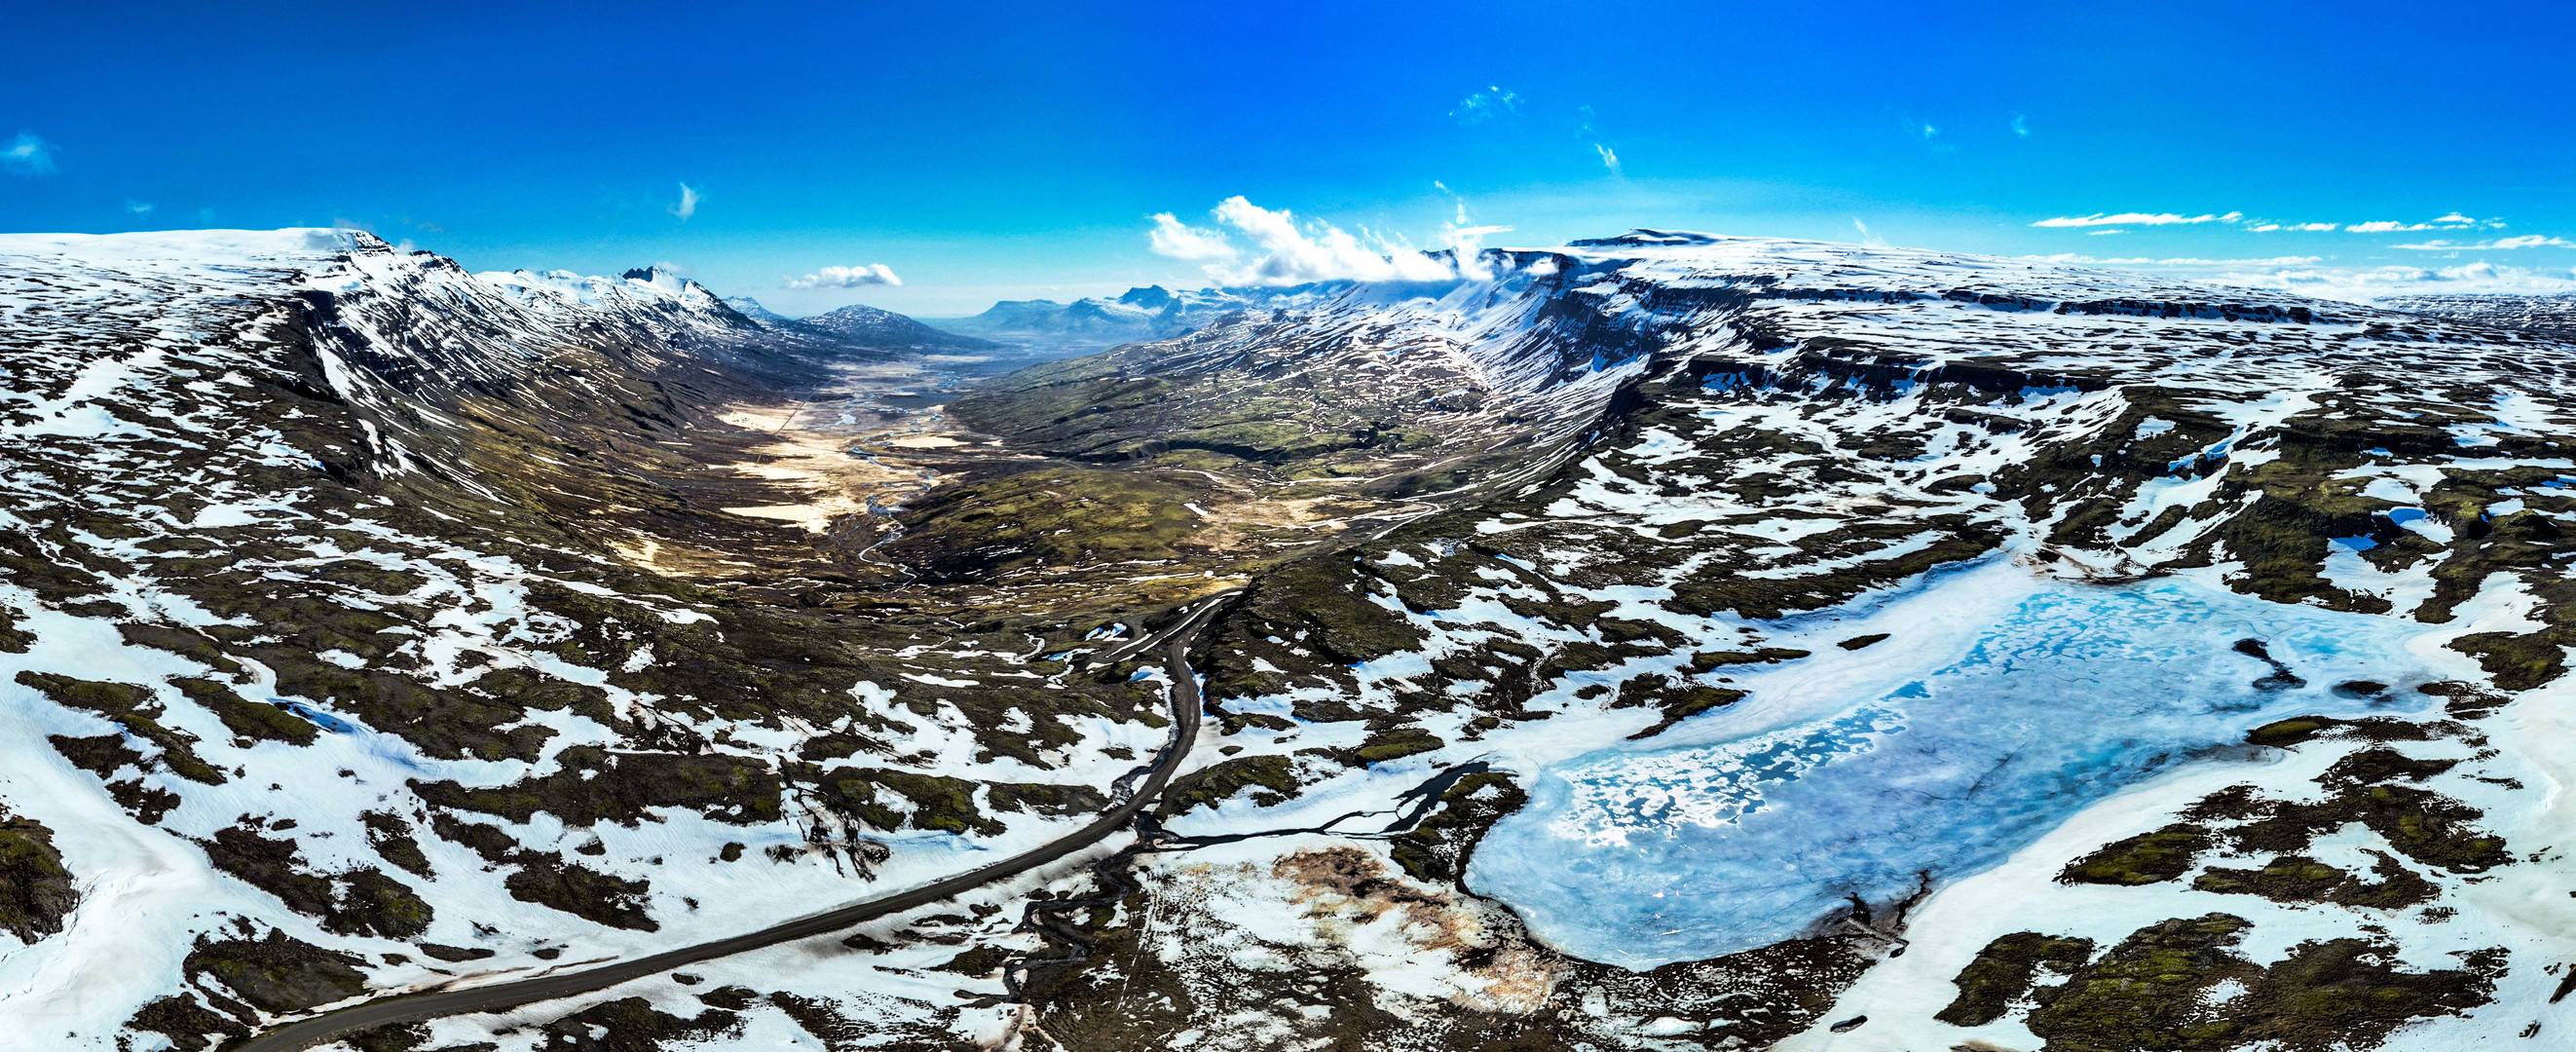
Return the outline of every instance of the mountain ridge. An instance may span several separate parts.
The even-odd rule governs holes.
[[[2547,1012],[2563,888],[2532,851],[2554,840],[2575,595],[2557,568],[2576,553],[2576,375],[2542,311],[2433,316],[2024,260],[1663,231],[1484,255],[1491,278],[1432,285],[1322,285],[1207,307],[1182,334],[998,378],[941,410],[893,409],[858,381],[909,360],[774,327],[670,275],[473,274],[358,234],[289,232],[0,238],[0,342],[10,369],[0,431],[0,693],[8,878],[70,892],[0,940],[0,989],[12,1011],[61,1012],[70,1048],[241,1035],[334,1002],[453,982],[458,961],[501,973],[710,940],[1048,841],[1106,807],[1164,734],[1163,683],[1136,646],[1213,596],[1242,589],[1191,650],[1207,726],[1131,847],[955,901],[506,1019],[459,1017],[395,1037],[420,1045],[814,1039],[996,1044],[1036,1029],[1078,1050],[1330,1039],[1361,1047],[1471,1048],[1507,1030],[1547,1046],[2098,1047],[2139,954],[2188,948],[2156,981],[2145,1034],[2328,1034],[2357,1048],[2506,1037]]]

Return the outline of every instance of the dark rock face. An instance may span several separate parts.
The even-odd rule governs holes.
[[[64,867],[62,856],[53,843],[53,830],[42,823],[0,813],[0,929],[5,929],[27,944],[63,931],[63,919],[77,906],[78,898],[72,874]]]

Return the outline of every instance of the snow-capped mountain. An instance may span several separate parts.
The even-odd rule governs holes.
[[[1489,281],[1129,295],[992,314],[997,333],[1088,332],[1133,345],[1000,378],[935,414],[820,390],[837,352],[930,343],[826,339],[667,275],[477,274],[355,234],[288,231],[0,239],[0,687],[0,1016],[47,1023],[0,1034],[3,1048],[203,1048],[348,1002],[584,969],[739,934],[1086,834],[1079,854],[877,920],[495,1015],[455,1014],[351,1039],[353,1048],[1015,1047],[1134,1048],[2452,1049],[2566,1032],[2576,910],[2565,868],[2576,425],[2570,346],[2545,301],[2372,308],[2023,260],[1662,231],[1483,255]],[[1135,787],[1193,708],[1207,721],[1159,795]],[[1090,817],[1137,792],[1144,821],[1095,832]],[[910,331],[857,307],[852,332]]]
[[[864,305],[851,305],[802,319],[790,318],[769,310],[749,296],[725,298],[724,304],[763,326],[778,331],[818,336],[852,346],[893,353],[975,353],[1000,349],[990,341],[937,329],[904,315]]]
[[[751,296],[733,296],[722,299],[724,303],[746,317],[765,324],[790,322],[796,320],[768,309]]]
[[[942,351],[967,352],[996,349],[991,341],[943,331],[901,314],[863,305],[850,305],[799,320],[799,324],[857,345],[922,352]]]
[[[1049,300],[1002,301],[980,314],[966,318],[938,319],[936,324],[952,332],[1014,341],[1107,345],[1165,339],[1187,334],[1233,312],[1264,307],[1277,300],[1297,300],[1313,296],[1318,289],[1312,285],[1286,289],[1224,289],[1172,291],[1159,286],[1132,288],[1116,298],[1088,297],[1064,304]]]

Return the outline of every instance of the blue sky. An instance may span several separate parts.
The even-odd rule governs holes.
[[[1327,223],[1362,245],[1441,245],[1457,227],[1511,226],[1484,244],[1552,244],[1641,225],[2089,259],[2212,261],[2180,269],[2331,287],[2559,287],[2576,267],[2576,4],[2523,4],[1384,4],[674,5],[20,5],[0,83],[0,231],[65,231],[352,224],[486,268],[600,271],[675,262],[714,288],[801,313],[859,301],[925,315],[972,313],[998,298],[1081,296],[1147,282],[1194,285],[1249,268],[1268,248],[1210,212],[1233,197],[1320,243]],[[1156,214],[1235,246],[1230,262],[1170,238],[1155,252]]]

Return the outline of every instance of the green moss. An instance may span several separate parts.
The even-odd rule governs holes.
[[[1355,766],[1367,766],[1442,748],[1446,743],[1429,732],[1416,727],[1402,727],[1374,733],[1351,755]]]
[[[1104,810],[1109,802],[1107,798],[1089,787],[1077,785],[1016,783],[991,783],[987,790],[987,799],[994,810],[1010,812],[1028,811],[1058,817],[1085,814]]]
[[[2202,1010],[2204,991],[2222,981],[2254,979],[2260,969],[2231,951],[2251,924],[2238,916],[2214,913],[2197,918],[2168,920],[2133,933],[2092,964],[2079,968],[2066,985],[2050,993],[2028,1017],[2027,1027],[2046,1041],[2046,1052],[2163,1052],[2167,1050],[2214,1050],[2228,1047],[2239,1026],[2224,1019],[2213,1019]]]
[[[1463,775],[1443,792],[1436,809],[1389,843],[1392,859],[1408,874],[1419,880],[1453,884],[1461,879],[1473,849],[1494,823],[1526,806],[1527,796],[1508,773],[1482,771]]]
[[[2272,1042],[2285,1052],[2336,1052],[2377,1047],[2397,1028],[2417,1019],[2459,1014],[2485,1004],[2492,998],[2494,976],[2501,973],[2501,951],[2474,952],[2467,957],[2494,962],[2487,967],[2414,973],[2399,970],[2393,946],[2356,939],[2301,942],[2285,959],[2270,966],[2230,1013],[2243,1020],[2233,1028],[2243,1043]]]
[[[65,868],[60,851],[54,846],[52,828],[32,819],[10,816],[0,810],[0,926],[28,944],[63,930],[63,920],[77,904],[78,896],[71,873]]]
[[[992,575],[1025,566],[1076,566],[1137,560],[1166,560],[1180,555],[1175,546],[1198,530],[1200,519],[1184,505],[1200,497],[1200,490],[1133,473],[1095,470],[1045,470],[940,489],[904,508],[905,536],[884,546],[881,553],[940,580],[989,580]]]
[[[2212,867],[2195,879],[2193,886],[2196,890],[2219,893],[2255,894],[2277,902],[2318,902],[2330,900],[2336,891],[2352,881],[2344,871],[2301,856],[2277,856],[2259,870]]]
[[[353,997],[366,990],[365,975],[357,969],[364,962],[356,956],[324,949],[272,930],[264,940],[200,941],[183,962],[185,972],[210,976],[245,1002],[265,1012],[282,1015]]]
[[[2278,720],[2255,728],[2247,733],[2246,741],[2251,744],[2275,747],[2286,747],[2303,743],[2341,722],[2328,717],[2307,716]]]
[[[961,953],[944,963],[932,967],[936,970],[945,971],[978,978],[988,977],[998,970],[1010,956],[1008,952],[986,946],[979,946]]]
[[[1289,756],[1255,755],[1229,759],[1175,780],[1158,807],[1158,814],[1167,818],[1203,805],[1212,807],[1233,798],[1247,788],[1261,790],[1253,793],[1250,798],[1259,807],[1273,806],[1297,795],[1300,787],[1293,773],[1293,761]]]
[[[2001,1018],[2011,1005],[2028,995],[2038,971],[2044,966],[2060,974],[2074,971],[2089,959],[2095,946],[2090,939],[2049,937],[2032,931],[2002,935],[1985,946],[1953,981],[1960,991],[1956,998],[1934,1017],[1940,1021],[1962,1027],[1981,1026]]]
[[[659,930],[647,909],[650,881],[630,881],[564,860],[559,854],[522,851],[510,859],[521,867],[504,879],[504,888],[516,899],[542,905],[607,926],[642,931]]]
[[[2524,634],[2493,632],[2464,635],[2450,642],[2450,648],[2478,658],[2482,669],[2488,673],[2497,687],[2508,692],[2537,688],[2554,680],[2566,671],[2566,651],[2557,638],[2559,630]]]
[[[178,776],[205,784],[223,784],[227,779],[224,772],[206,762],[193,750],[194,737],[160,724],[155,717],[163,712],[150,689],[130,684],[86,680],[29,670],[17,673],[16,682],[39,691],[58,703],[94,712],[122,726],[129,735],[152,743],[162,749],[158,761]]]
[[[1632,678],[1622,683],[1616,699],[1608,707],[1651,707],[1661,714],[1657,722],[1631,735],[1632,740],[1651,737],[1692,716],[1733,703],[1746,695],[1744,691],[1687,683],[1676,683],[1663,675],[1646,675]]]
[[[2252,806],[2256,819],[2226,832],[2229,839],[2241,849],[2287,853],[2303,850],[2314,837],[2358,821],[2386,839],[2397,851],[2420,863],[2462,872],[2479,872],[2511,861],[2503,839],[2473,826],[2482,812],[2434,792],[2405,786],[2347,784],[2343,789],[2316,803],[2261,801]]]
[[[630,997],[595,1005],[536,1027],[544,1036],[540,1047],[567,1052],[640,1052],[683,1044],[702,1044],[739,1036],[742,1020],[735,1012],[711,1007],[688,1019],[658,1010],[644,997]]]
[[[115,626],[128,645],[164,650],[175,653],[208,666],[217,672],[228,675],[239,673],[243,667],[223,654],[219,644],[205,633],[182,627],[123,621]]]
[[[266,838],[249,828],[237,826],[219,830],[210,839],[199,842],[215,867],[273,895],[291,909],[318,919],[324,929],[340,934],[370,935],[405,940],[426,931],[434,916],[433,909],[408,886],[369,866],[330,875],[315,874],[301,861],[295,840]]]
[[[183,677],[170,681],[191,700],[215,714],[229,730],[242,739],[276,741],[299,746],[311,744],[318,737],[318,727],[277,704],[248,701],[227,685],[213,680]]]
[[[2070,864],[2057,878],[2062,882],[2136,886],[2176,879],[2189,869],[2201,853],[2213,845],[2211,835],[2205,827],[2176,823],[2158,830],[2115,841]]]
[[[990,836],[1005,832],[1005,826],[981,812],[974,799],[979,783],[956,778],[881,768],[835,768],[822,772],[809,765],[792,765],[791,775],[811,788],[832,811],[862,820],[877,829],[891,831],[905,827],[958,834]],[[880,788],[902,798],[910,804],[908,815],[879,797]]]
[[[126,1024],[127,1029],[139,1032],[157,1033],[169,1038],[173,1047],[184,1052],[201,1052],[213,1046],[207,1035],[216,1035],[229,1039],[248,1038],[250,1031],[240,1021],[212,1011],[199,1002],[194,995],[184,994],[160,998],[143,1006]]]
[[[1701,652],[1693,654],[1688,669],[1694,674],[1705,674],[1725,666],[1758,663],[1769,664],[1811,656],[1809,651],[1790,648],[1765,647],[1745,652]]]
[[[559,767],[551,774],[501,788],[464,788],[453,782],[412,782],[412,788],[423,800],[436,805],[497,815],[522,824],[540,810],[554,815],[570,828],[608,820],[632,827],[658,807],[685,809],[722,821],[745,824],[776,820],[780,814],[780,777],[761,761],[717,754],[685,756],[656,753],[611,752],[593,745],[567,747],[558,754]]]

